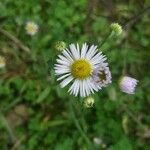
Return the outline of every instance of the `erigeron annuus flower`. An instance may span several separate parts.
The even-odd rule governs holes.
[[[125,77],[122,77],[119,84],[120,84],[120,89],[123,90],[121,91],[126,93],[129,94],[134,94],[135,90],[138,80],[135,79],[127,76],[123,76]]]
[[[96,91],[100,90],[101,88],[97,83],[96,85],[94,81],[93,83],[92,75],[94,70],[100,66],[105,62],[106,58],[103,54],[102,56],[102,52],[98,52],[97,47],[97,46],[92,45],[90,48],[87,44],[83,44],[81,49],[80,50],[78,43],[75,47],[75,44],[72,44],[68,47],[70,48],[65,50],[61,53],[63,54],[58,55],[59,58],[56,60],[57,62],[55,65],[55,72],[57,76],[59,76],[57,80],[59,81],[62,80],[60,84],[62,88],[63,87],[67,86],[70,82],[71,85],[69,89],[70,94],[72,94],[76,96],[79,95],[82,97],[85,97]]]
[[[103,87],[105,87],[112,82],[111,72],[110,71],[107,63],[104,63],[96,69],[95,70],[93,73],[93,79],[96,84],[98,84],[98,86]]]
[[[4,57],[2,56],[0,56],[0,68],[4,68],[6,64],[6,61]]]
[[[31,35],[31,36],[35,35],[38,31],[39,27],[38,26],[35,22],[30,21],[28,22],[27,22],[25,27],[27,34]]]

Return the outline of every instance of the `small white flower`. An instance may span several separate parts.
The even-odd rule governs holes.
[[[0,56],[0,68],[4,68],[6,64],[5,58],[2,56]]]
[[[28,22],[27,22],[25,27],[27,34],[31,35],[31,36],[35,35],[38,31],[39,27],[38,26],[35,22],[30,21]]]
[[[95,137],[93,139],[94,144],[97,145],[101,145],[103,142],[101,138]]]
[[[123,90],[121,91],[126,93],[129,94],[134,94],[134,93],[138,80],[135,79],[127,76],[125,76],[121,78],[120,83],[120,89]]]
[[[111,73],[108,66],[107,65],[109,64],[105,63],[104,63],[96,69],[95,70],[93,73],[93,78],[94,82],[100,86],[101,87],[105,87],[112,82],[111,78],[112,80]]]
[[[92,75],[93,71],[97,68],[103,64],[106,59],[104,55],[102,55],[102,52],[98,52],[97,48],[98,47],[93,45],[90,47],[89,48],[87,44],[83,44],[82,49],[80,49],[78,43],[76,47],[75,44],[71,44],[69,47],[69,49],[64,50],[58,57],[57,62],[55,65],[55,72],[57,76],[59,76],[60,77],[56,80],[62,80],[61,84],[60,82],[61,87],[64,87],[70,83],[71,83],[71,85],[69,89],[70,94],[72,94],[76,96],[79,94],[81,97],[85,97],[88,96],[95,91],[97,91],[102,88],[101,87],[93,82]]]

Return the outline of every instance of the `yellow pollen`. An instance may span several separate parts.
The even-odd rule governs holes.
[[[32,24],[28,24],[27,26],[27,30],[30,32],[34,32],[35,29],[33,25]]]
[[[74,78],[77,78],[81,80],[85,79],[90,76],[90,75],[92,71],[91,64],[89,62],[84,59],[78,59],[80,60],[76,60],[72,65],[71,68],[71,72]]]

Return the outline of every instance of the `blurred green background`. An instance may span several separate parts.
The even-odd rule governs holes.
[[[4,150],[82,150],[95,149],[99,150],[103,149],[112,150],[150,150],[150,93],[150,73],[149,69],[150,54],[149,49],[150,43],[148,37],[150,34],[149,9],[150,1],[144,0],[72,0],[0,0],[0,55],[5,57],[6,61],[6,67],[0,70],[0,149]],[[58,53],[54,47],[54,43],[58,41],[64,41],[68,44],[73,42],[82,44],[84,42],[99,45],[109,32],[111,22],[119,22],[123,27],[124,31],[121,36],[110,39],[100,48],[103,53],[107,55],[113,79],[112,84],[94,95],[95,103],[93,108],[88,109],[83,107],[81,100],[68,95],[67,89],[61,89],[54,75],[53,64],[55,58]],[[135,95],[129,96],[119,90],[118,84],[118,80],[122,74],[123,72],[139,80]],[[26,34],[25,25],[28,20],[36,22],[39,26],[39,31],[36,35],[32,37]],[[26,51],[27,47],[29,48],[29,52]],[[72,105],[69,104],[72,99]]]

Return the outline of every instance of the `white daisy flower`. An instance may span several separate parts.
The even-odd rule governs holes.
[[[61,55],[58,56],[57,62],[55,65],[55,73],[60,77],[56,80],[62,80],[61,84],[60,82],[61,87],[64,87],[70,83],[71,83],[71,85],[69,89],[70,94],[72,94],[76,96],[79,95],[82,97],[85,97],[89,95],[95,91],[97,91],[102,88],[101,87],[93,82],[92,75],[93,71],[97,68],[102,64],[103,64],[106,59],[106,58],[103,54],[102,56],[102,52],[98,52],[97,47],[97,46],[92,45],[90,48],[86,43],[84,44],[83,44],[82,48],[80,51],[79,45],[75,46],[75,44],[71,44],[69,47],[69,49],[64,50]]]
[[[95,83],[99,85],[99,87],[105,87],[112,82],[111,72],[110,71],[107,63],[103,63],[103,64],[98,67],[98,68],[94,70],[93,75],[93,79]]]
[[[121,78],[120,83],[120,89],[123,90],[121,91],[126,93],[129,94],[134,94],[134,93],[138,80],[135,79],[131,77],[125,76]]]
[[[37,24],[31,21],[30,21],[28,22],[27,22],[25,27],[27,34],[31,35],[31,36],[35,35],[38,31],[39,28]]]
[[[0,68],[4,68],[6,64],[6,61],[4,57],[2,56],[0,56]]]

